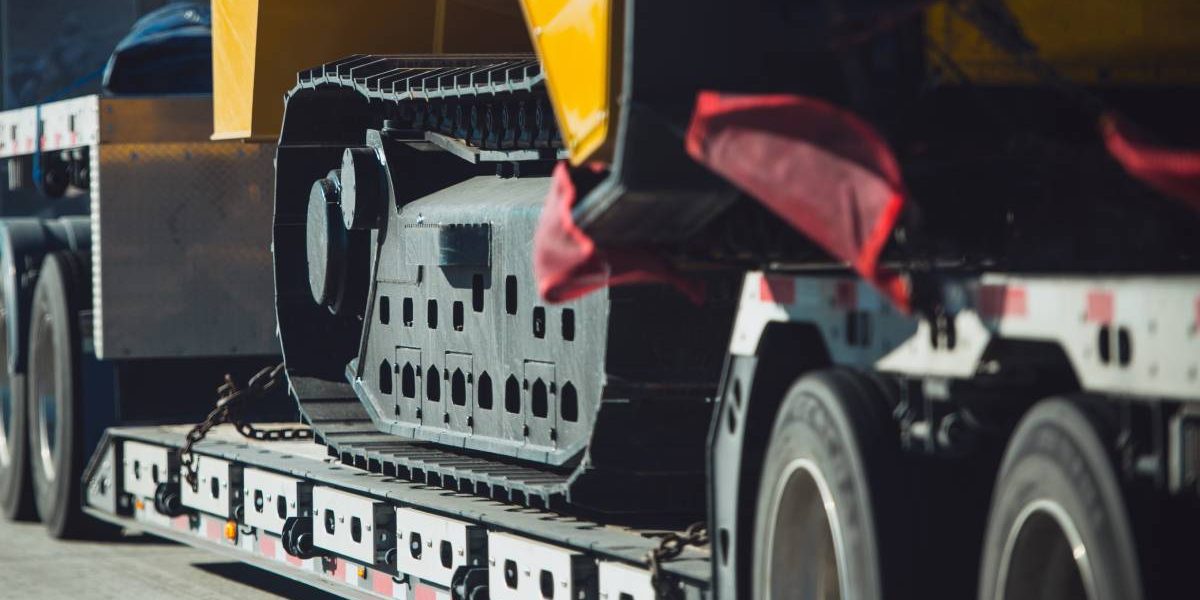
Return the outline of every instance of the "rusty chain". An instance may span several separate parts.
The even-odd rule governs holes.
[[[309,428],[260,429],[240,418],[238,412],[248,402],[258,398],[278,385],[284,371],[284,363],[271,367],[265,367],[249,379],[245,388],[239,387],[230,374],[226,374],[224,383],[217,388],[218,399],[215,406],[202,421],[197,424],[187,433],[185,442],[178,452],[178,456],[185,480],[194,490],[198,487],[198,481],[193,446],[205,438],[211,429],[223,423],[232,423],[240,434],[248,438],[261,441],[272,441],[310,439],[313,434]]]
[[[709,536],[705,522],[697,522],[688,527],[682,534],[671,532],[664,536],[657,547],[649,551],[646,556],[646,561],[649,567],[651,575],[651,580],[657,598],[664,599],[673,599],[679,597],[680,590],[662,569],[663,563],[679,556],[687,546],[701,547],[709,544]]]

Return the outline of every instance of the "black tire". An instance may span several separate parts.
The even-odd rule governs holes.
[[[0,365],[0,379],[0,432],[0,507],[0,511],[7,520],[32,520],[36,518],[30,474],[27,427],[27,401],[23,375],[10,372],[6,366]],[[0,344],[6,352],[0,353],[0,360],[7,364],[7,335],[0,329]],[[0,316],[0,328],[5,323]]]
[[[81,512],[81,474],[85,459],[83,455],[83,391],[81,383],[81,351],[79,316],[86,287],[86,267],[83,259],[73,252],[59,252],[46,257],[34,294],[29,340],[28,401],[30,462],[35,504],[48,532],[57,539],[82,537],[91,533],[90,521]]]
[[[752,581],[754,598],[838,598],[848,600],[881,600],[907,597],[907,553],[903,550],[906,537],[902,529],[909,496],[901,484],[902,459],[888,392],[879,379],[840,369],[816,372],[800,378],[787,393],[777,415],[767,447],[756,507]]]
[[[1023,599],[1139,600],[1144,598],[1133,525],[1112,460],[1102,440],[1111,438],[1112,431],[1079,401],[1056,399],[1040,402],[1022,419],[1008,445],[993,494],[983,551],[979,595],[980,600]]]

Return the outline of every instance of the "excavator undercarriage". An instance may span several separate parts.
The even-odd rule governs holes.
[[[377,57],[359,56],[305,72],[288,98],[277,162],[277,194],[274,230],[277,309],[289,377],[303,412],[323,440],[342,460],[368,469],[475,493],[546,506],[570,505],[595,512],[686,515],[701,512],[704,436],[735,305],[733,277],[711,276],[707,301],[700,306],[665,286],[623,286],[551,307],[539,299],[532,271],[532,238],[551,183],[549,171],[561,150],[538,65],[533,56]],[[679,424],[665,436],[662,423]],[[673,351],[685,339],[690,352]]]

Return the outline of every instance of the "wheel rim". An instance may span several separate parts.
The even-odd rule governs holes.
[[[39,450],[41,467],[47,481],[53,481],[55,477],[55,463],[58,423],[56,389],[56,360],[53,344],[54,329],[52,320],[48,314],[37,325],[38,329],[32,340],[31,356],[33,360],[31,377],[32,381],[31,397],[34,398],[38,424]]]
[[[775,489],[769,511],[766,552],[758,588],[764,592],[764,598],[800,598],[816,600],[838,600],[845,585],[845,556],[835,503],[823,475],[809,459],[796,459],[789,464]]]
[[[9,446],[13,409],[12,385],[8,371],[8,345],[6,312],[0,307],[0,465],[7,465],[11,460]]]
[[[1048,500],[1038,500],[1025,507],[1015,520],[1008,533],[1000,565],[1000,584],[996,589],[995,600],[1036,600],[1041,599],[1096,600],[1096,584],[1089,556],[1074,521],[1059,503]]]

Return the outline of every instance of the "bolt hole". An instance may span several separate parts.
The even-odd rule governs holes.
[[[402,304],[402,315],[403,325],[406,327],[412,327],[414,323],[414,306],[412,298],[404,298]]]
[[[429,329],[437,329],[438,325],[438,310],[437,301],[434,299],[429,299],[427,303],[427,325]]]
[[[563,387],[560,400],[560,412],[564,421],[571,422],[578,422],[579,412],[577,391],[573,383],[567,382]]]
[[[1117,334],[1117,355],[1118,361],[1121,366],[1128,366],[1132,358],[1132,347],[1131,336],[1128,329],[1124,327],[1119,327]]]
[[[573,309],[563,309],[561,317],[561,330],[563,339],[567,341],[573,341],[575,338],[575,314]]]
[[[482,312],[484,308],[484,279],[483,274],[477,273],[472,276],[472,307],[475,312]]]
[[[453,549],[451,544],[449,541],[443,540],[440,544],[440,561],[443,568],[450,569],[453,563]]]
[[[464,307],[462,301],[455,301],[452,306],[452,317],[453,327],[455,331],[463,331],[465,318],[464,313]]]
[[[505,408],[507,412],[514,414],[519,413],[521,408],[520,386],[515,376],[511,376],[506,380],[505,391]]]
[[[515,276],[509,275],[505,281],[505,305],[507,314],[512,315],[517,314],[518,306],[518,299],[517,280]]]
[[[285,496],[281,494],[276,496],[276,508],[277,516],[281,519],[287,519],[287,500]]]
[[[485,371],[481,373],[477,386],[477,402],[479,407],[486,410],[491,410],[493,407],[493,395],[492,382],[488,373]]]
[[[378,310],[380,323],[386,325],[390,323],[390,300],[388,296],[381,296],[378,305]]]
[[[1111,362],[1111,331],[1109,325],[1103,325],[1098,332],[1098,353],[1101,363],[1108,364]]]
[[[540,571],[539,581],[541,594],[543,599],[552,599],[554,596],[554,578],[552,573],[544,569]]]
[[[362,538],[362,527],[360,518],[356,516],[351,518],[351,538],[356,543],[360,543]]]
[[[219,498],[220,492],[220,481],[218,477],[215,476],[210,479],[210,492],[213,499]]]
[[[548,394],[546,385],[540,378],[535,381],[531,391],[531,409],[535,417],[544,418],[548,417]]]
[[[511,559],[506,559],[504,563],[504,580],[507,587],[512,590],[516,590],[518,586],[518,578],[517,565],[515,561]]]
[[[427,370],[426,387],[426,399],[433,402],[440,402],[440,380],[439,371],[436,366],[432,366]]]
[[[466,405],[466,391],[465,387],[466,379],[461,369],[455,369],[454,373],[451,380],[451,385],[452,401],[455,405],[462,406]]]
[[[325,509],[324,514],[324,525],[326,533],[332,535],[336,529],[335,515],[332,509]]]
[[[403,397],[411,399],[415,398],[416,390],[416,381],[415,383],[416,373],[412,363],[406,363],[402,369],[401,378],[401,392]]]
[[[381,394],[390,395],[393,391],[393,373],[391,364],[385,359],[381,363],[379,367],[379,377],[378,386]]]
[[[533,328],[533,335],[537,338],[544,338],[546,330],[545,308],[540,306],[533,309],[533,320],[532,324]]]
[[[410,554],[412,558],[418,560],[421,558],[423,550],[422,539],[420,534],[415,532],[410,535],[409,548]]]

